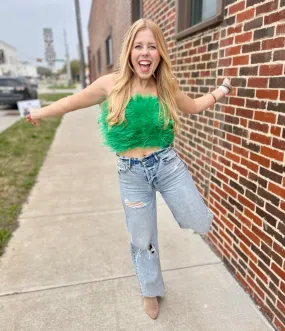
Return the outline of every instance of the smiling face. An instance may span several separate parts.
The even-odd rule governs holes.
[[[131,53],[131,62],[135,72],[141,79],[147,79],[151,77],[157,68],[160,61],[160,55],[158,51],[156,41],[152,32],[150,29],[145,29],[138,32],[135,37],[132,48]]]

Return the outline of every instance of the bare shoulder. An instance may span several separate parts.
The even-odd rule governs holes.
[[[108,97],[110,94],[114,86],[115,82],[115,75],[116,74],[112,73],[110,74],[109,74],[102,76],[97,80],[101,87],[104,88],[106,96]]]

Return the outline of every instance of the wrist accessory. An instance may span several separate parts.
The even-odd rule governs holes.
[[[216,104],[217,100],[213,93],[211,92],[207,93],[211,95],[212,95],[213,99],[214,98]]]
[[[218,89],[219,89],[225,93],[227,95],[230,91],[231,90],[227,87],[223,85],[219,86]]]

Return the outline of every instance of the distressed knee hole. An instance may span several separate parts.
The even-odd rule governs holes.
[[[124,201],[126,205],[130,208],[141,208],[146,206],[148,204],[144,202],[132,202],[127,199],[124,200]]]
[[[154,247],[150,244],[149,243],[148,250],[152,253],[156,252],[155,251]]]

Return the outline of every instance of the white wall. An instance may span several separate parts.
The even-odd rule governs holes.
[[[18,65],[18,76],[28,76],[36,78],[37,76],[37,71],[36,67],[26,62],[20,62]]]
[[[17,76],[18,74],[18,60],[17,58],[16,49],[12,46],[0,40],[0,60],[4,60],[4,63],[0,62],[0,74],[1,76],[5,75],[12,76]],[[1,55],[4,55],[4,59],[3,59]]]

